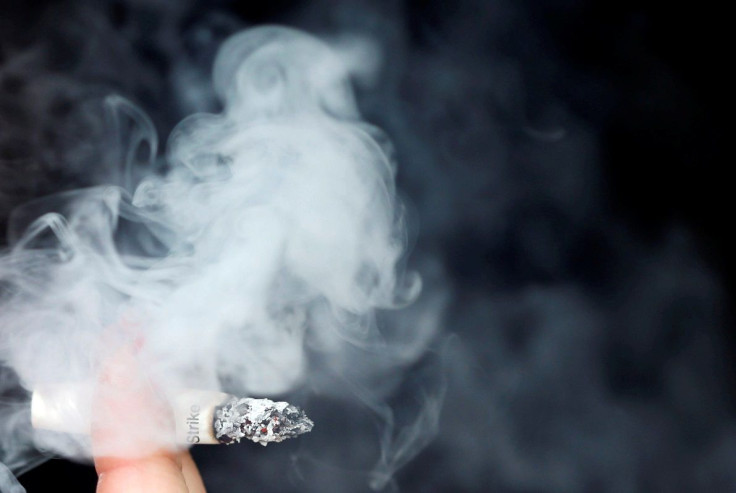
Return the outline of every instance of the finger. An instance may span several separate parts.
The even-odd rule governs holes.
[[[136,491],[177,492],[188,492],[182,469],[182,461],[174,446],[171,411],[145,376],[131,350],[123,349],[105,363],[95,395],[92,425],[92,445],[96,468],[99,474],[98,493],[111,493]]]
[[[206,493],[206,491],[202,478],[196,465],[189,452],[181,452],[181,459],[182,471],[189,493]]]
[[[107,457],[104,461],[94,461],[99,475],[97,493],[119,493],[142,492],[173,493],[188,493],[189,491],[181,466],[173,455],[166,454],[133,459]]]

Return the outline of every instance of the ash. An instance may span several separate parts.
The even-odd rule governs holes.
[[[220,443],[231,444],[245,438],[265,446],[269,443],[282,441],[311,431],[314,424],[301,409],[286,402],[275,402],[268,399],[240,398],[235,397],[216,409],[214,425],[215,436]]]

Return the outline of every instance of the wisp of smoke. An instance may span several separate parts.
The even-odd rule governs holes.
[[[234,35],[222,47],[214,64],[214,87],[225,108],[218,114],[196,114],[179,123],[168,141],[164,165],[157,156],[157,135],[145,112],[119,95],[104,100],[110,123],[123,135],[120,181],[36,200],[13,211],[9,224],[10,248],[0,258],[0,362],[10,368],[22,388],[30,392],[39,385],[74,382],[92,388],[105,361],[134,339],[145,341],[138,357],[149,376],[165,393],[188,387],[226,390],[251,395],[281,394],[312,378],[306,347],[341,365],[346,347],[373,347],[381,338],[375,323],[375,309],[403,306],[415,298],[420,288],[418,278],[403,274],[400,267],[405,248],[405,224],[394,186],[395,167],[391,147],[382,132],[361,120],[349,84],[351,65],[342,53],[299,31],[278,27],[261,27]],[[32,432],[25,406],[2,407],[2,461],[17,474],[31,465],[33,447],[75,459],[90,458],[90,445],[85,437]],[[380,370],[360,369],[367,376],[416,360],[427,343],[427,334],[418,338],[404,337],[399,351],[382,359]],[[389,474],[411,454],[412,442],[403,437],[399,458],[381,457]],[[436,422],[437,400],[432,401],[431,413],[420,418]],[[110,453],[127,453],[110,444]],[[21,391],[18,403],[29,397]]]

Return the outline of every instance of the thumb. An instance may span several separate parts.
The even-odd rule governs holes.
[[[110,493],[142,491],[153,491],[163,493],[189,492],[183,471],[184,458],[191,463],[188,453],[175,450],[172,413],[165,401],[161,398],[145,375],[132,351],[126,348],[121,350],[105,363],[95,392],[91,438],[96,470],[99,474],[98,493]]]

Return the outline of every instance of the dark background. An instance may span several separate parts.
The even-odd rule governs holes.
[[[240,27],[281,22],[326,37],[349,33],[377,39],[386,63],[374,82],[357,81],[358,98],[366,119],[384,128],[398,147],[398,184],[411,210],[414,242],[411,265],[424,275],[428,295],[443,293],[442,330],[430,351],[440,355],[449,388],[437,439],[397,473],[396,482],[404,491],[735,491],[736,336],[732,320],[735,278],[726,138],[731,135],[728,17],[713,1],[694,4],[611,1],[400,1],[131,2],[0,2],[0,229],[11,208],[33,197],[95,182],[89,166],[103,151],[78,152],[82,142],[95,139],[96,129],[77,120],[74,107],[112,91],[124,94],[150,113],[163,139],[181,118],[195,110],[218,109],[208,89],[187,101],[180,86],[204,87],[218,43]],[[211,491],[366,491],[365,475],[354,464],[348,469],[311,468],[300,478],[286,472],[299,445],[288,444],[268,457],[235,450],[193,450]],[[53,459],[19,478],[30,493],[60,486],[75,491],[94,491],[93,469]],[[361,425],[340,415],[340,409],[321,411],[323,419],[350,430]]]

